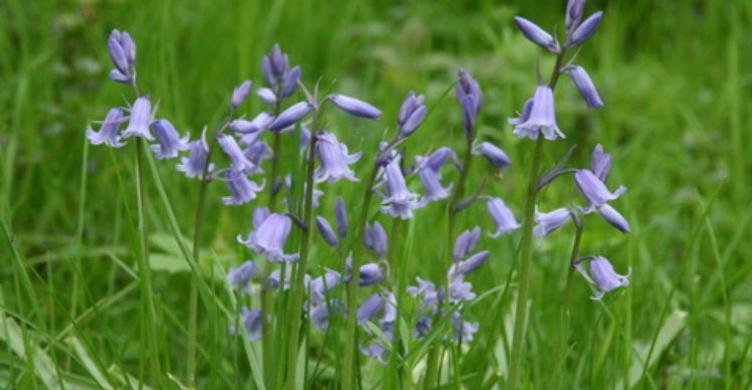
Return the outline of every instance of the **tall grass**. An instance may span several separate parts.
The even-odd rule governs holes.
[[[129,29],[139,44],[139,80],[160,102],[160,112],[196,137],[203,127],[221,122],[228,93],[241,79],[261,80],[259,59],[277,41],[304,70],[304,80],[365,98],[385,111],[384,123],[393,123],[402,97],[411,88],[438,102],[407,147],[411,152],[444,145],[462,147],[459,111],[452,99],[440,99],[459,67],[469,68],[487,94],[477,137],[494,141],[506,150],[514,163],[503,179],[488,180],[486,191],[502,195],[516,211],[522,210],[530,147],[512,136],[506,121],[533,90],[536,59],[543,70],[553,65],[514,30],[511,16],[524,13],[547,27],[559,23],[564,2],[393,2],[291,0],[275,2],[231,1],[219,6],[213,1],[58,2],[8,0],[0,4],[0,225],[0,382],[11,388],[75,387],[138,388],[138,381],[157,384],[139,372],[139,361],[151,352],[140,347],[139,323],[147,314],[140,309],[135,253],[128,243],[137,242],[135,168],[130,156],[84,145],[86,118],[100,118],[111,105],[122,103],[127,91],[104,81],[108,65],[104,42],[111,27]],[[602,221],[590,221],[581,245],[589,252],[607,253],[621,267],[633,267],[632,286],[599,303],[590,302],[588,286],[575,275],[570,291],[569,342],[560,346],[561,305],[574,226],[533,247],[529,291],[533,304],[529,309],[520,383],[533,388],[560,387],[749,388],[752,375],[752,304],[750,244],[752,160],[744,147],[750,144],[750,82],[752,5],[748,2],[626,1],[593,2],[607,13],[601,30],[580,58],[600,88],[608,109],[586,114],[571,85],[561,85],[560,126],[579,147],[572,157],[572,165],[585,166],[595,139],[609,145],[615,159],[613,179],[631,187],[620,206],[634,229],[630,238],[614,237]],[[144,213],[148,233],[160,363],[159,380],[165,387],[186,384],[190,284],[196,277],[200,311],[196,331],[196,386],[212,388],[263,386],[261,346],[227,334],[237,305],[247,303],[226,290],[223,272],[251,255],[233,241],[236,233],[247,230],[252,206],[229,210],[216,202],[226,188],[209,185],[199,259],[184,236],[193,232],[197,184],[145,156]],[[485,243],[493,253],[483,273],[471,276],[480,300],[464,310],[480,321],[480,333],[466,348],[448,350],[439,367],[442,384],[472,388],[503,386],[509,372],[516,283],[516,236]],[[403,285],[418,274],[438,280],[446,274],[443,209],[431,206],[398,230],[394,281]],[[360,378],[364,388],[409,386],[422,376],[427,348],[402,331],[406,347],[386,368],[360,354]],[[333,386],[337,381],[341,340],[304,328],[300,334],[305,354],[296,381],[311,387]],[[328,114],[325,120],[353,150],[373,150],[382,129]],[[325,206],[341,195],[349,205],[360,203],[362,187],[339,184],[326,189]],[[540,207],[576,202],[565,183],[549,187]],[[314,245],[309,264],[331,267],[338,263],[336,250]],[[472,207],[458,216],[457,226],[490,225],[482,207]],[[548,144],[541,157],[542,167],[552,166],[567,146]],[[301,175],[298,159],[282,159],[280,169]],[[287,137],[279,148],[289,155],[297,153],[297,143]],[[357,175],[364,181],[371,166],[357,164]],[[248,111],[258,112],[261,103],[253,98]],[[480,183],[480,171],[469,176],[468,183]],[[399,307],[406,319],[412,307]],[[344,320],[331,326],[344,331]]]

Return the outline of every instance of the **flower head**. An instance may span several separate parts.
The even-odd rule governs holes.
[[[452,265],[449,270],[449,275],[450,279],[464,276],[474,271],[484,264],[488,258],[490,254],[490,252],[486,250],[477,253],[462,261],[460,261]]]
[[[321,132],[315,135],[317,137],[316,148],[317,153],[320,163],[314,174],[316,184],[325,181],[334,182],[342,179],[346,179],[352,181],[359,181],[348,165],[356,162],[361,158],[362,153],[348,154],[348,149],[346,145],[339,142],[334,134],[327,132]]]
[[[383,182],[386,190],[386,194],[379,194],[382,198],[381,211],[395,218],[408,219],[413,218],[413,210],[422,206],[419,195],[410,191],[407,187],[406,182],[400,167],[400,158],[394,158],[384,169],[384,178]]]
[[[316,223],[319,233],[326,243],[333,247],[339,246],[339,241],[337,235],[332,228],[328,221],[324,218],[320,216],[316,216]]]
[[[545,139],[554,140],[560,137],[565,139],[565,135],[560,131],[556,122],[553,92],[549,86],[539,86],[536,90],[533,98],[525,104],[525,108],[521,117],[512,119],[509,121],[515,125],[514,134],[520,137],[527,137],[533,139],[537,139],[541,132]]]
[[[258,192],[262,190],[265,186],[265,180],[260,185],[255,183],[248,179],[245,173],[231,168],[225,172],[225,179],[228,187],[231,193],[231,196],[221,198],[224,205],[241,205],[249,202],[256,198]]]
[[[166,159],[178,157],[178,152],[188,150],[189,134],[185,134],[181,139],[178,132],[170,122],[166,119],[160,119],[155,121],[150,125],[158,142],[158,145],[151,145],[151,149],[155,152],[157,159]]]
[[[487,206],[488,211],[496,226],[496,231],[488,236],[496,238],[502,235],[518,229],[520,225],[516,220],[513,214],[504,201],[499,198],[488,198]]]
[[[481,229],[477,226],[471,230],[467,230],[461,233],[456,240],[453,249],[453,258],[455,262],[458,262],[471,253],[479,242],[481,234]]]
[[[288,261],[293,261],[298,259],[298,254],[284,254],[284,246],[291,229],[292,223],[289,217],[282,214],[270,213],[260,225],[251,232],[245,240],[238,236],[238,241],[257,253],[266,257],[271,261],[275,262]]]
[[[122,109],[118,108],[111,108],[108,112],[105,118],[101,123],[100,131],[95,131],[89,126],[86,130],[86,135],[90,143],[94,145],[104,144],[111,147],[118,148],[127,144],[121,141],[121,138],[119,132],[121,125],[125,120]]]
[[[582,18],[584,11],[586,0],[569,0],[567,6],[566,10],[565,25],[566,29],[570,32],[574,30],[579,24]]]
[[[327,269],[324,274],[311,280],[310,285],[310,292],[311,302],[318,303],[323,301],[325,293],[339,285],[342,281],[341,275],[335,271]]]
[[[127,128],[122,133],[122,138],[128,138],[133,136],[145,138],[146,140],[151,141],[154,139],[149,130],[153,117],[150,100],[147,96],[137,97],[130,110],[130,119]]]
[[[251,279],[259,270],[257,265],[253,262],[249,260],[237,267],[229,269],[227,276],[228,281],[234,289],[240,289],[248,293],[250,292],[248,285]]]
[[[291,96],[297,87],[297,83],[301,76],[301,68],[298,66],[290,67],[289,60],[287,54],[283,53],[279,45],[275,44],[270,53],[262,58],[262,70],[267,82],[275,96],[274,102],[281,101]]]
[[[522,33],[527,38],[532,42],[544,48],[557,53],[558,48],[555,40],[553,36],[532,22],[524,18],[518,16],[514,18],[515,22]]]
[[[388,241],[386,233],[381,224],[377,221],[372,224],[366,224],[366,228],[364,240],[364,243],[367,248],[372,250],[378,254],[383,260],[386,256]]]
[[[557,229],[571,219],[571,212],[566,208],[559,208],[547,213],[539,212],[536,207],[534,220],[536,224],[533,231],[534,235],[538,237],[544,237],[548,235],[552,232]]]
[[[605,257],[597,256],[590,260],[589,265],[589,272],[585,268],[581,262],[576,265],[577,270],[592,284],[598,289],[590,299],[598,300],[602,298],[606,293],[621,287],[629,285],[629,278],[631,275],[631,271],[626,275],[617,274],[610,262]]]
[[[603,11],[598,11],[589,17],[584,21],[569,35],[569,39],[566,45],[568,47],[575,47],[581,45],[595,34],[597,28],[601,21],[603,15]]]
[[[422,95],[417,95],[411,91],[401,107],[398,118],[398,128],[402,137],[406,137],[413,133],[420,125],[427,115],[427,108],[424,103],[425,97]]]
[[[339,196],[336,201],[335,210],[335,218],[337,227],[337,231],[340,238],[344,238],[347,236],[348,228],[348,223],[347,212],[344,200]]]
[[[230,104],[233,109],[236,109],[244,103],[251,89],[251,80],[245,80],[237,87],[233,91]]]
[[[289,107],[272,120],[267,126],[268,131],[278,132],[286,129],[303,119],[310,111],[313,107],[307,102],[299,102]]]
[[[458,72],[459,79],[455,88],[455,94],[457,99],[460,104],[463,114],[463,124],[467,133],[471,133],[475,127],[475,123],[481,107],[483,103],[483,97],[478,82],[465,70],[461,68]]]
[[[604,182],[599,179],[593,172],[587,169],[579,169],[575,174],[575,182],[577,187],[585,199],[593,206],[598,207],[608,202],[616,199],[627,190],[624,186],[620,186],[613,192],[609,191]]]
[[[378,119],[381,115],[381,111],[372,105],[356,98],[339,94],[333,94],[327,98],[338,108],[345,112],[355,116],[371,119]]]
[[[111,33],[108,39],[108,51],[112,62],[115,68],[110,71],[109,76],[113,81],[124,83],[132,83],[135,77],[135,72],[134,68],[136,57],[136,45],[128,32],[122,31],[114,29]]]
[[[482,142],[477,146],[473,152],[473,154],[477,155],[481,155],[487,159],[490,163],[501,170],[505,170],[509,165],[511,161],[504,151],[493,144],[489,142]]]
[[[604,103],[599,94],[592,80],[584,68],[580,66],[574,66],[567,70],[570,76],[570,77],[580,93],[589,108],[599,108],[604,106]]]
[[[243,153],[234,137],[230,135],[222,135],[217,138],[218,143],[227,156],[230,158],[233,170],[243,172],[250,172],[256,167]]]
[[[591,170],[595,175],[599,179],[604,183],[607,181],[612,165],[612,159],[611,155],[604,152],[602,145],[598,144],[594,149],[592,154],[591,163]]]
[[[242,310],[243,324],[246,330],[251,341],[256,341],[260,340],[261,335],[262,321],[262,314],[260,309],[256,309],[250,310],[244,307]]]
[[[207,170],[208,152],[208,146],[205,139],[205,131],[200,139],[193,141],[188,144],[189,156],[181,158],[181,163],[176,166],[177,170],[184,173],[188,178],[202,177],[205,170],[210,173],[214,168],[214,164],[210,163]]]

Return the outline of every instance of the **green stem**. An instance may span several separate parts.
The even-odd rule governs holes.
[[[532,235],[534,220],[534,215],[537,193],[536,187],[540,168],[544,137],[540,133],[535,143],[535,147],[529,176],[524,213],[524,217],[520,244],[519,273],[519,287],[516,306],[509,377],[507,384],[508,389],[513,390],[517,388],[519,377],[520,366],[523,349],[529,287],[529,273],[532,251]],[[563,48],[557,57],[551,76],[549,87],[554,90],[560,75],[560,69],[563,63],[567,48]]]
[[[471,132],[466,134],[466,148],[463,156],[462,167],[456,188],[453,193],[449,203],[446,244],[445,259],[452,259],[452,246],[457,213],[456,207],[461,201],[465,191],[465,184],[471,167],[472,159],[472,145],[475,135]],[[427,369],[424,379],[424,389],[433,389],[438,380],[438,369],[440,362],[440,350],[442,346],[440,342],[435,342],[429,352]],[[438,321],[443,310],[443,302],[440,302],[434,321],[435,324]]]
[[[209,145],[206,159],[203,171],[200,180],[196,211],[194,223],[193,254],[194,263],[199,267],[201,245],[200,245],[207,192],[208,185],[210,181],[209,174],[209,169],[211,162],[213,153],[217,143],[217,136],[222,132],[233,115],[232,110],[229,117],[213,135]],[[198,272],[191,279],[189,302],[188,348],[187,353],[187,382],[190,387],[195,386],[196,374],[197,327],[198,311]]]
[[[575,264],[579,256],[581,240],[584,229],[583,221],[581,217],[577,224],[576,231],[569,259],[568,268],[563,295],[562,308],[560,314],[560,327],[558,351],[556,364],[552,374],[555,375],[558,381],[556,388],[560,388],[566,372],[561,368],[565,365],[569,336],[571,293],[572,284],[575,268]]]
[[[271,377],[271,372],[273,352],[275,349],[272,323],[273,317],[269,315],[273,306],[273,297],[266,285],[262,285],[260,295],[262,319],[264,322],[262,326],[262,354],[263,370]],[[271,168],[268,180],[268,191],[269,195],[268,202],[268,207],[270,212],[274,212],[275,208],[277,193],[275,186],[279,170],[279,157],[281,146],[281,136],[279,132],[274,132],[273,139]],[[264,276],[269,275],[272,267],[272,262],[266,262],[264,268]],[[274,107],[274,116],[279,115],[279,102]]]
[[[357,287],[360,279],[359,270],[364,249],[363,243],[365,234],[365,228],[368,218],[368,213],[373,193],[372,188],[379,167],[375,164],[365,184],[365,188],[363,196],[363,200],[360,207],[360,217],[355,235],[356,239],[353,244],[355,248],[352,260],[352,279],[347,286],[347,307],[348,311],[346,331],[346,335],[342,381],[341,385],[344,390],[348,390],[356,388],[354,371],[355,367],[355,346],[357,342],[356,314],[357,308]]]
[[[145,225],[145,208],[143,155],[144,141],[140,136],[136,141],[136,173],[137,199],[139,243],[138,254],[142,306],[145,313],[146,328],[148,344],[147,345],[150,355],[150,364],[152,383],[155,387],[159,387],[161,370],[160,366],[159,347],[158,335],[156,325],[156,313],[153,298],[152,280],[148,257],[147,240]]]
[[[306,288],[304,281],[312,233],[313,229],[312,224],[312,216],[314,183],[313,178],[315,162],[316,133],[318,130],[318,120],[319,110],[317,108],[313,116],[311,130],[311,139],[308,147],[307,156],[306,184],[305,193],[303,222],[306,227],[304,231],[300,249],[300,257],[295,275],[295,284],[290,287],[294,288],[293,297],[293,305],[290,312],[292,316],[288,339],[287,372],[286,386],[292,389],[295,385],[295,379],[297,371],[296,366],[297,362],[298,342],[303,303]]]

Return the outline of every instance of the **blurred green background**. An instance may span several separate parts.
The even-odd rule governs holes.
[[[461,66],[478,78],[486,98],[480,121],[480,138],[494,141],[508,152],[514,163],[506,175],[492,179],[486,191],[504,198],[521,216],[530,142],[513,137],[507,121],[535,89],[537,61],[547,75],[552,57],[525,40],[514,26],[512,16],[521,15],[548,29],[562,25],[565,1],[372,1],[356,0],[220,1],[99,1],[5,0],[0,3],[0,214],[17,250],[31,266],[33,287],[41,301],[42,315],[23,305],[18,272],[11,265],[11,246],[0,240],[1,305],[31,329],[52,337],[67,326],[72,304],[78,314],[100,299],[113,296],[129,282],[118,262],[131,263],[124,217],[132,200],[130,152],[91,147],[85,167],[87,182],[83,198],[81,169],[85,126],[131,96],[127,88],[108,81],[107,35],[112,28],[129,30],[138,44],[138,84],[159,102],[159,114],[196,137],[203,126],[216,126],[224,114],[231,89],[246,77],[261,85],[260,60],[276,41],[303,70],[303,81],[361,98],[381,108],[386,116],[376,125],[329,114],[327,123],[351,149],[372,153],[385,128],[394,123],[399,105],[410,89],[425,94],[434,112],[406,147],[411,156],[442,145],[461,147],[460,112],[452,96],[441,99]],[[602,8],[606,14],[597,36],[586,44],[576,62],[590,71],[607,107],[589,112],[568,79],[556,92],[559,125],[569,138],[546,146],[546,165],[554,164],[573,143],[579,145],[570,165],[584,166],[597,142],[614,155],[613,184],[624,183],[630,191],[617,203],[634,228],[630,236],[617,234],[599,219],[589,223],[582,251],[607,255],[621,272],[632,266],[632,286],[607,301],[613,317],[588,298],[589,290],[579,279],[573,316],[574,345],[567,366],[571,386],[613,388],[652,343],[651,364],[639,385],[647,387],[715,387],[722,383],[741,389],[752,374],[749,348],[752,329],[752,242],[750,238],[752,168],[749,103],[752,77],[752,1],[589,0],[588,13]],[[544,387],[551,373],[549,351],[555,344],[559,299],[572,232],[570,226],[539,245],[534,257],[530,340],[526,366],[535,387]],[[102,366],[134,366],[129,319],[137,309],[137,292],[75,327]],[[220,207],[223,185],[213,185],[206,227],[206,243],[232,266],[245,256],[233,238],[248,231],[251,208]],[[509,307],[495,300],[498,311],[476,310],[482,331],[463,361],[471,389],[487,369],[504,371],[496,341]],[[420,211],[411,228],[413,258],[403,259],[406,272],[438,278],[446,268],[431,240],[442,211],[437,207]],[[188,274],[175,271],[157,273],[155,284],[171,328],[164,336],[174,342],[174,360],[182,356]],[[516,236],[482,243],[494,253],[485,273],[472,278],[478,292],[503,283],[513,266]],[[196,183],[177,175],[170,162],[159,164],[183,232],[191,232]],[[540,208],[547,210],[579,201],[571,185],[562,180],[544,193]],[[148,185],[150,231],[167,232],[166,220],[153,187]],[[0,348],[0,378],[14,378],[23,366],[9,348]],[[361,187],[340,183],[326,188],[326,206],[339,194],[355,203]],[[462,226],[491,226],[479,205],[462,215]],[[86,278],[71,286],[71,260],[81,262]],[[322,264],[334,263],[333,252],[323,247],[314,254]],[[250,115],[264,108],[255,96],[245,110]],[[53,347],[56,360],[66,360],[66,346]],[[81,363],[74,358],[71,371],[85,376]],[[219,368],[218,382],[231,371]]]

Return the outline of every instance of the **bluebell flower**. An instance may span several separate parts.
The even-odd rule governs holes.
[[[388,243],[387,235],[382,226],[377,220],[372,224],[366,224],[366,230],[364,239],[364,243],[367,248],[372,250],[378,254],[382,259],[386,257],[386,254]]]
[[[362,153],[348,154],[348,149],[346,145],[339,142],[334,134],[327,132],[320,132],[314,136],[317,136],[316,149],[320,164],[314,174],[315,182],[319,183],[324,181],[335,182],[342,179],[346,179],[352,181],[358,181],[358,179],[348,165],[357,162],[361,157]]]
[[[337,247],[339,245],[339,241],[337,235],[334,231],[331,226],[327,220],[320,216],[316,216],[316,223],[319,233],[326,243],[333,247]]]
[[[407,286],[406,292],[411,296],[415,298],[423,297],[421,304],[421,310],[428,310],[430,311],[436,308],[438,304],[442,299],[441,293],[437,290],[434,283],[416,276],[417,286]]]
[[[258,88],[257,93],[258,97],[264,102],[270,105],[272,105],[276,104],[277,99],[275,93],[269,88]]]
[[[626,191],[626,187],[620,186],[613,192],[609,191],[605,184],[591,171],[586,169],[579,169],[575,174],[575,182],[579,190],[585,199],[593,206],[598,207],[608,202],[616,199]]]
[[[281,113],[266,126],[269,131],[276,132],[282,131],[295,124],[301,120],[311,111],[312,107],[308,102],[299,102],[289,107]]]
[[[218,137],[217,141],[222,149],[232,162],[232,170],[247,173],[252,171],[255,167],[253,163],[246,157],[236,141],[235,138],[230,135],[223,135]]]
[[[371,294],[357,310],[356,314],[359,325],[363,325],[375,317],[375,316],[383,311],[385,307],[385,301],[381,293],[378,292]]]
[[[260,340],[261,336],[262,320],[262,315],[261,310],[257,309],[250,310],[244,307],[242,310],[243,323],[248,335],[249,339],[252,341],[256,341]]]
[[[416,169],[425,191],[423,198],[424,203],[436,201],[447,198],[451,195],[453,184],[451,183],[445,187],[441,183],[441,176],[440,169],[443,163],[454,156],[454,152],[449,148],[444,147],[435,151],[427,157],[419,156],[415,156],[416,164]]]
[[[261,164],[263,160],[271,158],[273,154],[272,150],[267,143],[260,141],[252,143],[246,148],[243,151],[244,156],[252,163],[254,167],[250,172],[262,172]]]
[[[599,94],[592,80],[584,68],[580,66],[572,66],[566,70],[575,85],[589,108],[599,108],[604,106],[604,103]]]
[[[417,339],[423,338],[429,334],[431,329],[432,323],[432,318],[430,314],[423,314],[416,322],[414,329],[414,337]]]
[[[591,163],[591,170],[595,175],[599,179],[604,183],[607,181],[612,165],[612,159],[611,155],[604,152],[602,145],[598,144],[594,149],[592,154]]]
[[[479,329],[479,323],[475,322],[463,321],[459,312],[454,312],[452,315],[453,332],[452,333],[456,341],[471,342],[473,339],[474,335]]]
[[[342,276],[337,272],[326,268],[324,275],[319,276],[311,280],[310,285],[310,298],[313,303],[318,303],[324,300],[324,296],[326,292],[331,290],[337,286],[342,282]]]
[[[213,171],[214,167],[214,163],[210,163],[207,170],[206,166],[208,158],[208,146],[205,139],[205,132],[202,132],[202,135],[200,139],[193,141],[188,144],[189,156],[181,158],[181,163],[176,166],[177,170],[184,173],[187,177],[192,178],[197,177],[201,178],[206,169],[207,173]]]
[[[490,254],[490,252],[486,250],[474,254],[465,260],[457,262],[450,267],[449,271],[449,275],[450,279],[466,275],[474,271],[484,264]]]
[[[310,144],[311,137],[311,133],[309,129],[304,125],[303,124],[300,128],[299,148],[302,153],[305,153]]]
[[[348,223],[347,212],[344,200],[339,196],[336,201],[335,210],[335,219],[337,227],[337,231],[340,238],[344,238],[347,236],[348,228]]]
[[[571,212],[566,208],[559,208],[547,213],[543,213],[538,211],[536,206],[534,221],[535,220],[536,225],[533,230],[534,235],[538,237],[545,237],[560,227],[571,219]]]
[[[527,115],[524,111],[522,118],[518,118],[512,119],[516,125],[513,133],[519,137],[527,137],[531,139],[537,139],[541,133],[546,139],[555,140],[559,137],[565,138],[565,135],[559,130],[556,119],[553,92],[549,86],[539,86],[536,91]]]
[[[387,347],[382,346],[379,341],[375,340],[370,342],[364,347],[360,347],[360,351],[365,355],[371,357],[375,359],[383,365],[386,365],[389,351]]]
[[[570,34],[566,47],[575,47],[581,45],[595,34],[597,28],[601,21],[603,15],[603,11],[598,11],[589,17],[584,21]]]
[[[516,126],[526,122],[530,117],[533,105],[533,98],[529,98],[525,103],[523,107],[523,111],[521,112],[519,117],[508,118],[508,123]]]
[[[257,265],[253,262],[249,260],[238,266],[229,270],[227,276],[229,284],[235,289],[241,290],[250,294],[249,283],[252,278],[259,270]]]
[[[312,323],[320,330],[325,331],[328,329],[329,319],[331,315],[330,310],[336,313],[342,311],[342,306],[338,300],[333,299],[328,302],[320,303],[311,307],[310,314],[310,318]]]
[[[356,98],[339,94],[328,95],[328,99],[338,108],[345,112],[355,116],[371,119],[378,119],[381,115],[381,111],[372,105]]]
[[[605,257],[597,256],[590,260],[589,271],[583,266],[581,262],[576,264],[577,270],[592,284],[598,289],[590,299],[600,300],[607,292],[629,285],[629,278],[631,275],[631,269],[626,276],[616,273],[610,262]]]
[[[281,275],[281,271],[278,269],[273,270],[270,274],[267,280],[267,285],[272,288],[287,290],[289,289],[292,278],[292,268],[294,268],[290,266],[285,267],[285,272],[284,276]],[[304,274],[304,285],[308,285],[310,281],[310,277],[308,274]]]
[[[476,294],[472,290],[472,284],[468,282],[465,282],[461,276],[456,277],[452,278],[449,284],[448,297],[448,301],[453,304],[459,303],[463,301],[470,301],[476,298]]]
[[[500,169],[504,170],[510,165],[511,161],[504,151],[496,146],[489,142],[482,142],[474,149],[473,154],[477,155],[481,155],[487,159],[491,164]]]
[[[268,217],[271,213],[268,207],[257,207],[253,210],[252,217],[252,225],[254,229],[258,229]]]
[[[249,202],[255,199],[259,191],[262,191],[265,186],[265,181],[262,181],[262,184],[257,184],[248,179],[244,172],[233,169],[228,169],[225,174],[225,181],[231,193],[231,196],[221,198],[224,205],[241,205]]]
[[[228,124],[228,128],[233,131],[242,135],[259,133],[266,128],[269,123],[274,119],[271,115],[265,112],[260,112],[253,120],[237,119],[232,120]]]
[[[230,104],[233,109],[236,109],[244,103],[251,89],[251,80],[245,80],[237,87],[233,91]]]
[[[586,2],[585,0],[569,0],[566,8],[565,25],[567,31],[571,33],[579,24],[583,16]]]
[[[109,76],[113,81],[124,83],[132,83],[135,77],[135,72],[134,68],[136,57],[136,47],[135,43],[129,34],[125,31],[121,31],[114,29],[111,33],[108,39],[108,50],[111,60],[116,68],[110,71]]]
[[[604,204],[597,208],[598,213],[610,224],[623,233],[629,233],[631,230],[630,226],[626,218],[621,215],[618,211],[608,204]]]
[[[292,222],[288,216],[282,214],[270,213],[267,217],[260,225],[251,232],[244,241],[239,235],[238,241],[257,253],[266,257],[272,262],[293,261],[298,259],[298,254],[285,254],[284,249],[285,243],[290,233]]]
[[[464,231],[459,235],[455,242],[453,249],[453,258],[456,263],[468,255],[473,251],[480,239],[481,231],[480,227],[477,226],[472,229]]]
[[[487,207],[489,214],[492,218],[496,227],[496,231],[490,234],[490,237],[496,238],[504,234],[506,234],[519,228],[520,224],[516,220],[513,214],[506,204],[499,198],[488,198]]]
[[[465,70],[461,68],[458,72],[459,79],[455,88],[455,94],[457,99],[460,104],[463,114],[463,125],[467,133],[471,133],[475,127],[475,123],[481,107],[483,103],[483,97],[478,82]]]
[[[275,44],[272,50],[268,55],[263,57],[262,62],[262,70],[268,84],[275,91],[276,101],[280,101],[290,97],[297,87],[297,83],[301,76],[301,68],[297,66],[291,68],[287,54],[283,53],[278,44]]]
[[[405,219],[409,219],[413,217],[413,210],[421,207],[423,203],[420,199],[419,195],[410,191],[407,187],[400,165],[400,158],[394,158],[384,169],[384,178],[383,182],[386,190],[384,194],[378,193],[382,198],[382,204],[380,208],[381,211],[395,218]]]
[[[447,147],[440,147],[425,158],[421,158],[418,162],[420,166],[423,164],[434,171],[438,171],[443,165],[443,164],[449,160],[452,160],[458,167],[460,164],[455,152],[451,148]],[[419,160],[417,157],[416,160]]]
[[[121,138],[119,132],[121,125],[126,119],[124,118],[123,111],[119,108],[111,108],[108,112],[105,118],[101,123],[100,131],[95,131],[89,126],[86,130],[86,135],[89,141],[93,145],[97,145],[104,144],[111,147],[118,148],[126,145],[126,143],[121,141]]]
[[[380,282],[384,279],[384,274],[381,266],[377,263],[368,263],[361,266],[359,271],[360,275],[359,282],[359,286],[363,287],[376,284]]]
[[[149,129],[154,116],[151,111],[151,104],[149,99],[147,96],[137,97],[130,110],[130,119],[127,128],[122,133],[122,138],[128,138],[133,136],[144,138],[149,141],[153,141],[154,139]]]
[[[425,97],[422,95],[417,95],[411,91],[406,99],[403,103],[400,110],[397,123],[400,134],[402,137],[406,137],[413,133],[426,117],[427,113],[427,108],[424,103]]]
[[[515,22],[522,33],[527,38],[532,42],[544,48],[553,52],[558,52],[558,49],[556,41],[553,36],[532,22],[524,18],[518,16],[514,18]]]
[[[181,138],[179,137],[179,133],[169,121],[165,119],[160,119],[155,121],[150,125],[158,142],[158,145],[151,145],[151,149],[155,152],[156,159],[166,159],[178,157],[178,152],[188,150],[189,133],[187,133]]]

